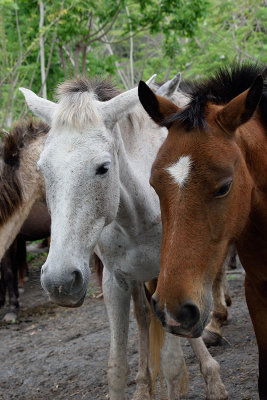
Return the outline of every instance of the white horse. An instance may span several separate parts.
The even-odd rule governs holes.
[[[123,400],[128,371],[126,354],[131,294],[134,301],[139,330],[139,367],[135,400],[151,399],[151,380],[148,362],[148,339],[149,317],[141,284],[159,275],[161,236],[161,219],[158,197],[149,185],[150,169],[155,156],[166,135],[165,129],[159,129],[143,112],[141,105],[132,110],[138,103],[137,88],[111,98],[115,94],[103,84],[93,86],[89,81],[78,80],[64,83],[59,89],[59,102],[55,103],[42,99],[27,89],[22,89],[30,109],[52,126],[38,165],[45,178],[48,205],[52,218],[50,251],[46,262],[42,268],[41,282],[44,289],[57,304],[74,307],[82,304],[87,289],[90,273],[88,262],[94,250],[104,264],[103,288],[104,298],[110,323],[111,341],[108,375],[110,400]],[[184,364],[179,338],[167,333],[163,350],[162,367],[167,383],[169,400],[179,399],[179,381],[183,373]],[[201,365],[201,370],[207,383],[207,398],[216,400],[227,399],[227,394],[220,378],[218,364],[209,354],[201,338],[189,340]],[[169,96],[177,89],[177,77],[160,88],[160,94]]]

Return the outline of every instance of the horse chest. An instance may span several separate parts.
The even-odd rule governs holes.
[[[258,212],[253,212],[251,216],[250,222],[237,243],[237,247],[240,259],[243,266],[249,276],[255,280],[261,282],[267,282],[267,249],[266,245],[267,239],[267,230],[266,215]]]
[[[161,225],[158,224],[148,231],[136,237],[130,237],[124,234],[113,231],[102,235],[97,247],[99,255],[105,266],[110,272],[115,272],[121,276],[128,280],[132,280],[147,281],[157,276],[159,272],[160,262],[161,234]]]

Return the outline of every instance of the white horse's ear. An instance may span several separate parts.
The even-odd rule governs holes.
[[[153,74],[146,82],[147,85],[151,88],[153,86],[155,79],[157,75],[158,74]]]
[[[156,90],[156,94],[170,99],[175,93],[178,89],[181,81],[181,74],[179,71],[173,78],[165,83],[159,88]]]
[[[35,93],[28,89],[24,88],[19,88],[19,89],[23,94],[25,98],[27,104],[30,109],[36,116],[40,117],[43,121],[47,123],[51,126],[52,120],[53,115],[57,105],[53,102],[42,98],[36,95]]]
[[[104,117],[105,124],[111,128],[125,115],[132,111],[133,108],[139,103],[138,92],[138,88],[136,87],[121,94],[115,97],[108,101],[104,102],[98,102],[101,112]],[[146,82],[148,86],[152,85],[157,74],[155,74]]]

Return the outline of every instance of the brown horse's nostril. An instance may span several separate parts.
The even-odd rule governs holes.
[[[153,296],[151,298],[151,304],[153,312],[156,314],[157,303]]]
[[[193,302],[189,301],[186,301],[182,306],[177,316],[177,320],[182,324],[183,329],[185,329],[189,330],[199,321],[200,317],[200,312],[198,307]]]
[[[159,319],[164,328],[165,324],[166,325],[164,312],[160,310],[158,306],[157,301],[154,297],[153,295],[151,298],[151,304],[153,312],[154,312]]]

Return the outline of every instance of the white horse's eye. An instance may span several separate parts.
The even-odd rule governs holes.
[[[102,164],[97,168],[96,173],[96,175],[103,175],[107,173],[109,169],[110,165],[110,162],[106,162]]]

